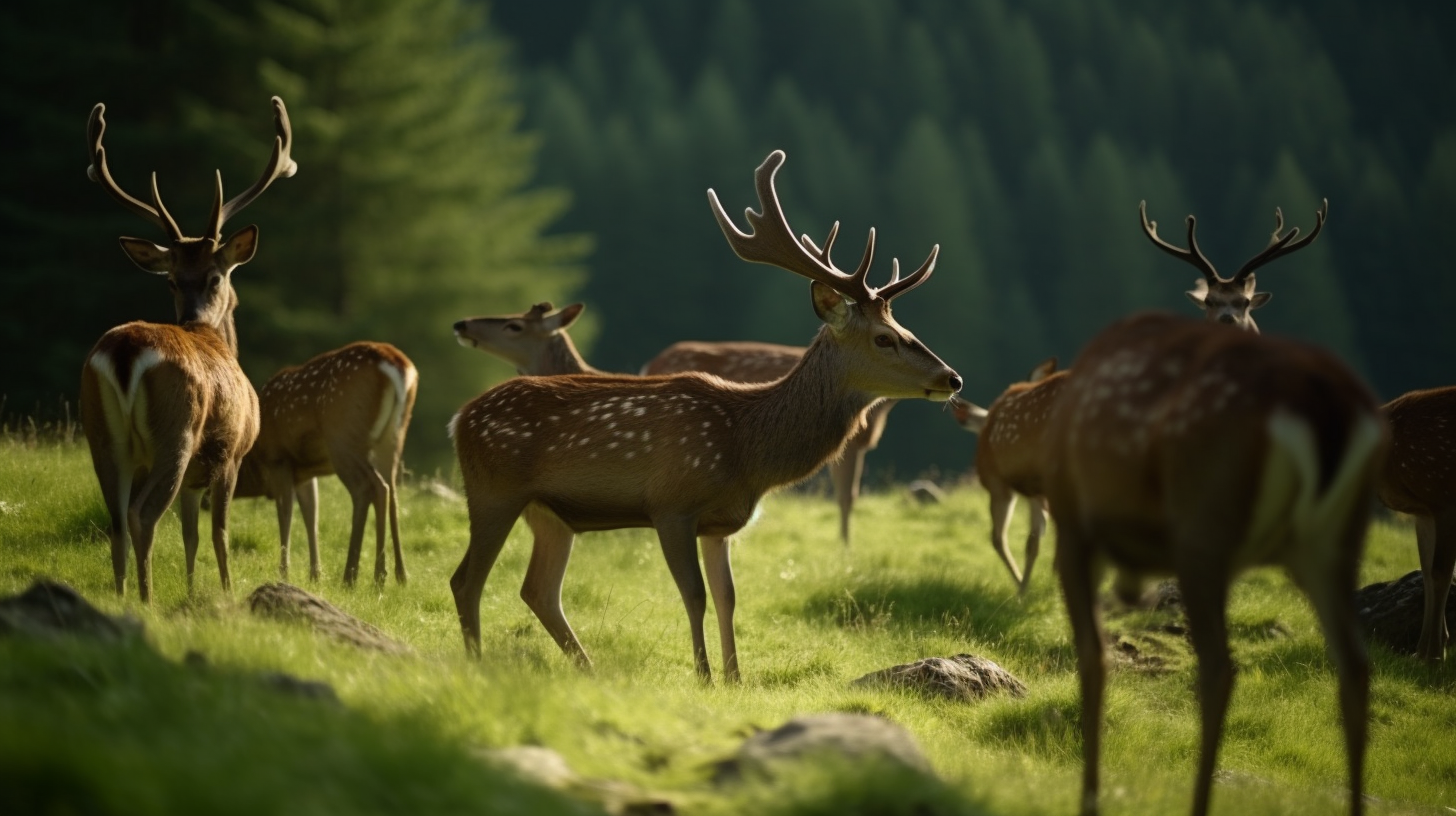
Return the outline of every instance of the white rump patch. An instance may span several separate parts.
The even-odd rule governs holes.
[[[462,412],[456,412],[447,423],[447,435],[452,440],[456,438],[457,428],[462,416]]]
[[[379,413],[370,431],[369,438],[371,442],[378,442],[387,431],[399,432],[402,421],[408,393],[414,386],[417,380],[417,374],[413,366],[402,370],[388,361],[381,361],[378,366],[388,379],[393,387],[382,394]],[[453,439],[455,418],[452,419],[448,429]]]
[[[163,360],[159,351],[149,347],[144,349],[133,362],[128,382],[125,387],[118,381],[113,360],[103,351],[90,357],[89,364],[106,386],[100,389],[102,406],[117,463],[125,469],[127,464],[151,466],[153,442],[146,420],[148,405],[147,396],[141,382],[144,374]]]

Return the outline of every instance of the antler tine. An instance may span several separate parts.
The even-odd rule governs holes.
[[[1317,221],[1315,227],[1303,238],[1296,240],[1300,233],[1300,229],[1296,227],[1282,237],[1283,223],[1282,211],[1276,207],[1276,228],[1271,237],[1269,245],[1258,254],[1245,263],[1234,277],[1235,281],[1243,281],[1258,268],[1277,258],[1298,250],[1312,243],[1322,230],[1328,213],[1328,200],[1323,198],[1321,206],[1316,212]]]
[[[175,242],[181,240],[184,236],[174,219],[166,209],[161,198],[157,182],[157,175],[155,171],[151,174],[151,191],[154,205],[164,228],[167,232],[171,240]]]
[[[216,180],[214,201],[209,216],[207,234],[215,240],[220,239],[223,220],[223,201],[224,195],[221,173],[218,169],[215,173]]]
[[[832,225],[821,250],[807,234],[801,235],[801,241],[805,248],[815,255],[825,266],[834,267],[830,255],[840,227],[840,221],[835,221]]]
[[[1195,229],[1197,220],[1190,214],[1187,219],[1190,249],[1182,249],[1168,243],[1157,235],[1157,222],[1148,220],[1146,213],[1146,203],[1144,199],[1139,206],[1139,212],[1143,229],[1145,233],[1155,246],[1172,255],[1196,267],[1211,284],[1219,279],[1212,265],[1197,246]]]
[[[899,278],[899,270],[898,259],[892,259],[892,277],[890,282],[876,290],[876,294],[881,298],[888,301],[919,286],[927,280],[933,272],[937,261],[940,247],[937,243],[932,249],[927,259],[919,268],[903,279]]]
[[[126,208],[168,232],[169,236],[175,240],[179,235],[174,233],[176,226],[168,216],[165,220],[158,210],[125,192],[115,181],[109,171],[104,147],[102,143],[106,125],[104,117],[105,105],[98,102],[93,108],[88,119],[87,132],[92,162],[88,165],[87,175],[90,180],[100,185],[105,191]]]
[[[875,295],[863,281],[873,254],[873,232],[859,271],[854,275],[847,275],[827,262],[827,250],[823,259],[796,239],[782,211],[774,185],[774,176],[786,158],[783,150],[774,150],[755,171],[755,186],[763,213],[746,208],[745,217],[753,233],[744,233],[735,226],[722,207],[714,190],[707,190],[710,206],[726,238],[736,254],[743,260],[773,265],[827,285],[856,302],[865,302]],[[830,235],[837,235],[837,230],[832,230]]]
[[[291,158],[292,133],[290,120],[283,99],[274,95],[271,99],[274,110],[276,136],[272,153],[262,175],[253,185],[223,205],[220,219],[215,223],[213,238],[219,238],[222,224],[249,204],[279,177],[290,177],[296,173],[297,165]]]

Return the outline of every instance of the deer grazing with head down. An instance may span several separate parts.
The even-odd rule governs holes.
[[[1389,509],[1415,515],[1418,549],[1423,580],[1424,613],[1416,655],[1433,662],[1442,661],[1449,638],[1445,612],[1456,566],[1456,386],[1408,392],[1381,407],[1390,425],[1391,448],[1377,485],[1377,496]]]
[[[660,375],[696,371],[719,376],[729,381],[753,383],[770,382],[784,376],[799,362],[806,348],[748,341],[707,342],[684,341],[670,346],[647,363],[642,370],[643,375]],[[850,543],[850,517],[860,490],[866,454],[877,447],[886,425],[888,414],[898,400],[886,399],[875,404],[865,415],[864,424],[847,440],[843,453],[827,465],[840,513],[840,533],[843,544],[848,547]],[[826,242],[826,252],[836,236],[832,231]]]
[[[1104,650],[1095,596],[1102,563],[1117,569],[1116,588],[1124,599],[1135,598],[1145,576],[1172,575],[1179,580],[1198,666],[1202,732],[1193,814],[1205,814],[1234,671],[1227,644],[1226,604],[1230,583],[1245,568],[1281,565],[1314,605],[1337,675],[1348,762],[1351,813],[1360,813],[1368,695],[1368,663],[1356,623],[1353,596],[1375,477],[1385,439],[1385,424],[1369,389],[1333,355],[1302,343],[1163,314],[1143,314],[1122,320],[1095,337],[1081,352],[1051,412],[1042,469],[1043,485],[1059,535],[1055,563],[1068,609],[1081,678],[1084,764],[1082,814],[1096,813]]]
[[[1273,260],[1311,244],[1321,232],[1328,213],[1328,200],[1316,212],[1316,225],[1308,235],[1299,240],[1300,229],[1296,227],[1285,233],[1282,212],[1278,207],[1275,212],[1275,229],[1266,248],[1245,263],[1233,277],[1227,279],[1220,276],[1198,246],[1195,233],[1196,219],[1191,213],[1187,219],[1189,249],[1182,249],[1166,242],[1157,235],[1157,221],[1148,221],[1145,201],[1140,203],[1139,210],[1143,231],[1154,245],[1165,252],[1194,266],[1202,275],[1191,291],[1186,292],[1187,297],[1204,312],[1207,320],[1234,325],[1258,333],[1258,328],[1250,312],[1267,304],[1272,297],[1270,293],[1256,291],[1255,270]]]
[[[109,532],[116,591],[124,594],[128,547],[135,550],[140,598],[149,603],[151,588],[151,550],[157,521],[179,495],[188,584],[191,589],[198,541],[197,528],[202,490],[211,490],[212,538],[223,588],[229,590],[227,516],[240,462],[255,440],[259,425],[257,396],[238,363],[233,313],[238,301],[229,277],[235,268],[253,259],[259,230],[251,225],[222,240],[221,226],[265,190],[275,179],[293,175],[297,168],[290,156],[291,128],[282,99],[272,97],[277,138],[263,175],[249,188],[224,204],[221,174],[217,173],[216,194],[203,238],[186,237],[164,206],[153,173],[150,206],[124,192],[110,174],[102,141],[105,129],[104,105],[95,105],[87,127],[92,161],[87,175],[128,209],[165,230],[169,246],[127,236],[120,239],[124,253],[144,271],[166,276],[174,298],[178,325],[131,322],[107,331],[88,355],[82,371],[80,416],[110,518]]]
[[[976,475],[990,496],[992,546],[1007,567],[1022,594],[1026,591],[1046,527],[1048,511],[1041,471],[1048,422],[1052,408],[1065,383],[1068,371],[1056,371],[1057,358],[1050,358],[1033,369],[1027,381],[1012,384],[986,410],[958,398],[952,405],[953,414],[962,427],[980,435],[975,462]],[[1030,528],[1026,542],[1024,571],[1019,568],[1006,540],[1018,493],[1028,497],[1030,504]]]
[[[387,574],[385,559],[385,521],[387,516],[393,545],[396,582],[407,583],[398,525],[398,480],[403,447],[416,395],[418,373],[409,359],[396,346],[363,340],[318,355],[304,363],[279,370],[259,391],[261,426],[256,443],[244,459],[234,493],[236,497],[267,496],[275,500],[280,533],[280,575],[288,580],[293,497],[297,495],[309,543],[311,580],[321,578],[317,520],[318,476],[336,473],[352,496],[353,516],[343,580],[352,587],[357,578],[363,538],[370,506],[375,514],[375,584],[383,585]]]
[[[796,240],[779,205],[773,178],[786,157],[774,150],[754,173],[762,213],[747,211],[753,234],[739,232],[709,190],[713,212],[734,251],[744,260],[774,265],[811,279],[813,308],[826,324],[792,373],[770,384],[738,384],[699,374],[658,377],[593,376],[519,377],[492,388],[462,408],[450,422],[468,498],[471,543],[450,581],[468,652],[480,654],[479,608],[483,587],[514,521],[524,513],[535,540],[521,595],[562,649],[584,666],[590,662],[561,610],[560,590],[575,533],[631,527],[653,527],[688,614],[696,671],[706,681],[710,676],[703,631],[706,597],[694,540],[699,538],[717,613],[725,678],[740,677],[732,621],[736,601],[727,538],[747,525],[766,491],[803,479],[840,451],[868,407],[883,397],[947,400],[961,387],[960,377],[891,317],[890,301],[929,279],[938,253],[937,246],[920,268],[877,289],[865,282],[873,257],[874,231],[858,269],[846,275],[810,239]]]

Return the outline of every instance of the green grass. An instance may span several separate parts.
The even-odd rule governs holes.
[[[577,806],[486,769],[475,756],[480,748],[527,743],[551,746],[583,776],[622,780],[668,797],[691,813],[860,813],[1074,813],[1080,769],[1077,673],[1047,550],[1023,599],[988,546],[986,497],[979,489],[955,489],[944,504],[922,508],[895,494],[868,494],[856,512],[854,549],[841,550],[831,501],[802,493],[777,496],[734,548],[742,685],[702,687],[692,672],[685,614],[650,530],[580,536],[563,593],[565,610],[597,666],[586,674],[570,666],[517,595],[530,551],[524,527],[515,530],[485,590],[483,661],[466,660],[447,583],[468,539],[463,505],[406,485],[401,501],[410,586],[340,586],[349,501],[335,479],[322,480],[321,522],[326,579],[313,590],[413,647],[405,657],[362,653],[289,625],[252,618],[243,603],[251,589],[277,577],[276,527],[271,503],[241,501],[232,515],[233,596],[221,593],[209,546],[201,547],[195,596],[187,597],[178,524],[171,514],[161,523],[154,558],[154,605],[113,596],[102,502],[84,447],[53,444],[30,448],[0,439],[0,594],[21,591],[37,576],[60,578],[106,610],[142,618],[152,648],[0,641],[0,810],[93,813],[572,812]],[[1309,607],[1281,574],[1263,570],[1237,583],[1229,609],[1238,676],[1219,764],[1229,779],[1215,790],[1214,811],[1227,814],[1340,812],[1345,778],[1333,676]],[[1147,631],[1157,614],[1114,612],[1109,625],[1157,662],[1115,670],[1109,683],[1102,800],[1108,814],[1184,813],[1190,803],[1197,737],[1194,665],[1181,638]],[[1376,649],[1367,784],[1375,813],[1439,813],[1456,806],[1456,668],[1433,670]],[[711,768],[755,728],[773,727],[796,713],[833,710],[879,712],[912,730],[946,784],[929,788],[894,772],[858,773],[823,767],[771,788],[755,784],[720,793],[710,782]],[[971,704],[929,701],[903,692],[850,690],[850,679],[894,663],[960,651],[992,658],[1029,684],[1029,697]],[[1412,529],[1396,519],[1372,529],[1363,579],[1393,578],[1417,566]],[[345,704],[334,706],[280,695],[255,681],[266,670],[330,682]],[[306,548],[294,545],[295,581],[306,573]],[[181,665],[189,650],[208,656],[206,669]],[[707,629],[715,672],[719,663],[711,610]]]

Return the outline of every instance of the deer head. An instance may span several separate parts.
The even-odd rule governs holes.
[[[180,323],[199,322],[223,329],[236,349],[229,322],[237,300],[229,278],[232,270],[252,259],[257,248],[258,228],[251,224],[222,241],[222,225],[264,191],[276,178],[292,176],[298,168],[289,155],[292,141],[290,121],[282,99],[272,97],[277,135],[270,160],[261,177],[252,186],[224,204],[220,170],[216,176],[216,194],[203,237],[186,237],[164,205],[158,189],[156,173],[151,174],[151,205],[124,192],[111,176],[102,142],[106,126],[104,103],[94,106],[88,122],[88,139],[92,160],[86,174],[126,208],[163,229],[169,240],[165,246],[140,238],[120,237],[121,248],[138,267],[154,274],[166,276],[173,293],[177,318]]]
[[[546,375],[577,373],[591,370],[575,351],[566,330],[579,318],[585,307],[582,303],[571,304],[556,311],[550,302],[541,302],[519,315],[487,316],[467,318],[454,324],[455,337],[460,345],[481,350],[507,361],[521,374]],[[561,355],[569,348],[571,352],[564,360]]]
[[[1275,212],[1276,226],[1267,247],[1252,258],[1231,278],[1221,278],[1198,247],[1195,234],[1196,218],[1190,214],[1187,218],[1189,249],[1181,249],[1162,240],[1157,234],[1157,221],[1148,221],[1145,201],[1140,203],[1139,209],[1143,230],[1156,247],[1196,267],[1203,276],[1186,295],[1202,310],[1209,321],[1232,324],[1257,333],[1258,328],[1250,312],[1267,304],[1272,297],[1270,293],[1256,291],[1255,270],[1266,263],[1311,244],[1321,231],[1328,213],[1328,203],[1326,199],[1316,214],[1316,227],[1304,239],[1296,240],[1301,232],[1297,226],[1285,234],[1282,212],[1278,207]]]
[[[847,360],[846,383],[851,389],[889,398],[923,398],[945,402],[961,387],[961,378],[893,318],[890,305],[893,299],[929,280],[938,256],[939,245],[935,245],[924,263],[906,278],[900,278],[898,260],[892,260],[892,279],[883,287],[870,287],[866,279],[874,257],[875,231],[871,227],[862,259],[853,273],[845,273],[834,265],[830,254],[839,229],[838,221],[831,228],[821,250],[806,234],[796,241],[782,210],[774,185],[774,176],[786,158],[783,151],[775,149],[755,171],[755,186],[763,212],[744,211],[752,234],[741,233],[726,214],[713,190],[708,191],[709,202],[724,234],[736,254],[743,260],[777,266],[810,279],[813,307]]]

